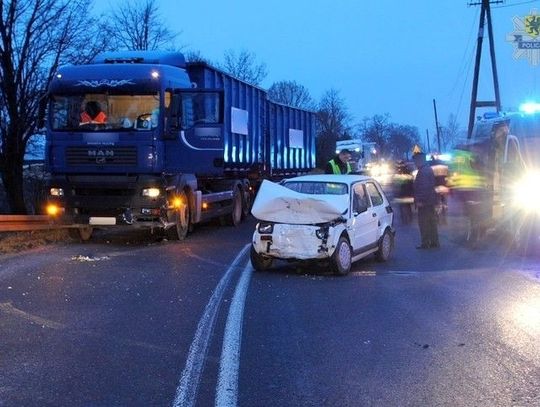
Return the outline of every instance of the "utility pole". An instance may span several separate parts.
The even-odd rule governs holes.
[[[468,6],[481,5],[481,9],[477,42],[476,58],[471,99],[468,130],[468,138],[471,138],[476,112],[476,108],[481,107],[495,107],[497,112],[501,111],[501,106],[497,71],[496,64],[491,15],[490,8],[490,4],[496,4],[503,3],[503,0],[481,0],[481,2],[469,3]],[[484,26],[487,19],[488,35],[490,49],[491,65],[492,71],[495,99],[494,101],[477,101],[478,84],[481,56],[484,33]]]
[[[426,133],[427,145],[427,151],[429,152],[431,151],[429,135],[429,131],[430,130],[426,129]]]
[[[434,98],[433,101],[434,113],[435,117],[436,131],[437,136],[438,150],[437,152],[440,154],[441,153],[440,134],[440,128],[438,120],[436,104],[436,102]]]

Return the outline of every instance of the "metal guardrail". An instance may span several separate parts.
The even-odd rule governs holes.
[[[27,231],[65,228],[67,225],[54,224],[49,216],[43,215],[0,215],[0,232]]]

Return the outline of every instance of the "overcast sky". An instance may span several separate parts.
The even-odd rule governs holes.
[[[427,129],[434,131],[433,99],[436,99],[440,124],[445,124],[450,114],[456,114],[463,129],[467,127],[480,6],[468,6],[469,0],[214,0],[200,1],[158,0],[162,17],[173,30],[181,31],[180,42],[189,49],[198,50],[210,60],[222,60],[224,51],[245,49],[255,53],[259,61],[267,65],[268,75],[262,85],[266,89],[275,81],[294,80],[306,86],[317,101],[330,87],[339,90],[354,118],[359,121],[366,116],[389,113],[393,122],[417,126],[423,137]],[[511,108],[517,106],[524,100],[533,98],[540,89],[539,65],[533,66],[526,58],[514,59],[514,45],[506,40],[514,30],[513,17],[523,17],[540,7],[540,1],[507,0],[501,5],[492,5],[492,12],[502,107]],[[491,72],[488,66],[482,66],[479,99],[494,100]],[[104,12],[112,1],[96,0],[94,4]],[[482,56],[484,62],[490,62],[487,35]]]

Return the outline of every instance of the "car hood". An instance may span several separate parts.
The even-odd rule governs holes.
[[[298,193],[285,187],[270,181],[264,180],[258,192],[251,211],[255,218],[265,221],[281,223],[298,224],[315,224],[333,221],[346,213],[349,207],[349,195],[318,195]]]

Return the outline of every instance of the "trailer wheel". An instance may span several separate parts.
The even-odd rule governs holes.
[[[183,240],[185,239],[190,229],[190,212],[189,203],[185,192],[181,192],[178,196],[184,204],[180,208],[176,209],[170,213],[170,219],[176,224],[168,230],[168,237],[172,239]]]
[[[74,228],[70,228],[68,229],[68,233],[70,237],[76,240],[85,241],[87,241],[91,239],[93,231],[93,227],[91,226],[83,226],[85,227]]]

